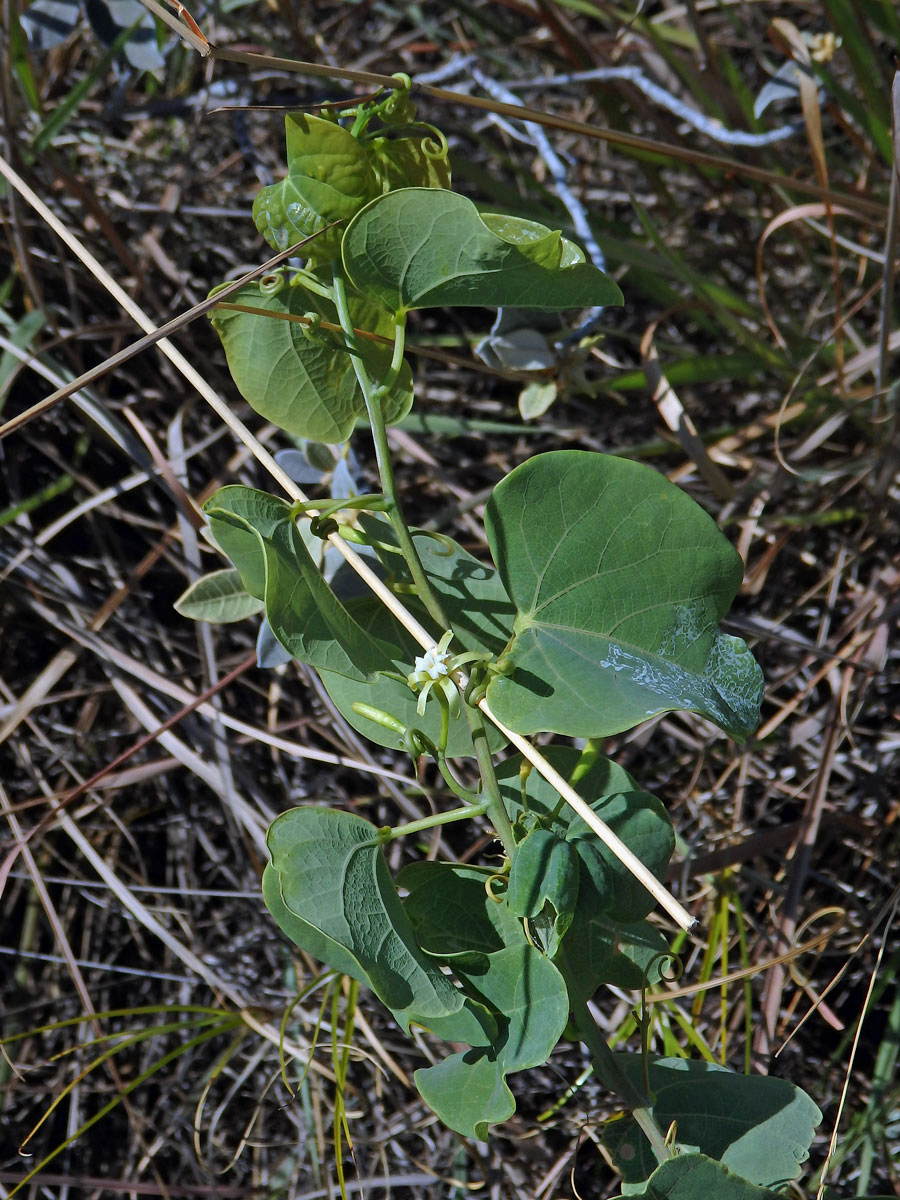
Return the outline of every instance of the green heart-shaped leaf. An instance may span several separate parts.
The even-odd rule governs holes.
[[[561,451],[535,457],[516,469],[495,488],[486,510],[486,534],[504,584],[517,609],[514,639],[503,658],[509,673],[492,678],[486,697],[499,719],[521,734],[550,731],[589,738],[623,731],[658,713],[680,709],[697,711],[741,741],[757,726],[763,687],[762,673],[743,641],[722,633],[717,627],[742,581],[742,561],[708,515],[683,492],[651,469],[626,460],[579,451]]]
[[[343,239],[342,253],[345,269],[359,291],[376,297],[388,310],[396,312],[431,306],[508,306],[552,310],[622,303],[618,285],[596,268],[578,259],[579,255],[557,232],[512,217],[482,217],[473,203],[463,196],[440,189],[407,188],[394,191],[373,201],[352,220]]]
[[[746,1182],[779,1191],[798,1177],[823,1114],[802,1090],[788,1080],[769,1076],[737,1074],[716,1063],[672,1058],[653,1059],[646,1065],[637,1054],[619,1054],[617,1060],[636,1087],[644,1088],[644,1067],[649,1070],[649,1090],[653,1098],[652,1111],[660,1128],[669,1129],[675,1121],[677,1143],[682,1153],[699,1152],[713,1158]],[[658,1165],[649,1145],[631,1117],[609,1124],[604,1139],[627,1183],[636,1183],[647,1179]]]

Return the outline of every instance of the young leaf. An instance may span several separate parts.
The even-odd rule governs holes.
[[[655,1119],[663,1130],[676,1121],[678,1146],[684,1154],[699,1152],[715,1159],[745,1182],[780,1191],[799,1175],[822,1114],[810,1098],[791,1082],[771,1076],[737,1074],[715,1063],[660,1057],[649,1062],[649,1082]],[[644,1137],[630,1116],[607,1126],[605,1140],[626,1183],[638,1183],[648,1178],[657,1163]],[[621,1067],[637,1086],[642,1087],[644,1065],[639,1054],[616,1055]]]
[[[355,815],[331,809],[306,807],[293,809],[275,819],[266,837],[272,861],[263,872],[263,893],[268,909],[281,928],[296,945],[327,965],[369,986],[408,1033],[411,1021],[422,1025],[448,1040],[487,1044],[496,1034],[496,1026],[484,1007],[468,999],[421,953],[385,863],[374,826]]]
[[[334,306],[300,286],[285,287],[273,294],[252,283],[240,289],[229,301],[274,313],[271,317],[225,309],[213,309],[210,318],[223,344],[230,372],[239,391],[257,413],[294,435],[326,443],[342,443],[350,437],[358,419],[366,414],[365,400],[357,382],[351,357],[337,335],[320,329],[312,339],[302,324],[282,319],[285,314],[301,316],[313,311],[332,323],[338,323]],[[398,380],[383,404],[385,422],[390,425],[405,417],[413,401],[412,375],[407,363],[403,363]],[[384,311],[352,294],[348,301],[354,324],[378,334],[390,334],[391,327]],[[391,361],[391,347],[366,341],[365,360],[375,381],[386,373]]]
[[[709,718],[737,740],[744,740],[757,725],[763,686],[762,673],[743,641],[717,629],[742,580],[742,561],[708,515],[684,493],[650,468],[626,460],[580,451],[560,451],[533,457],[498,484],[486,508],[486,534],[504,584],[517,609],[514,637],[504,657],[510,673],[493,677],[486,697],[502,722],[523,735],[543,731],[588,737],[605,736],[625,730],[660,712],[686,708]]]
[[[448,189],[451,185],[451,176],[449,160],[446,156],[430,152],[435,140],[428,135],[420,137],[379,137],[364,143],[371,156],[372,166],[384,193],[406,187],[427,187]]]
[[[287,178],[262,189],[253,204],[253,218],[258,230],[273,249],[281,250],[323,229],[334,221],[347,221],[380,191],[366,148],[349,131],[333,121],[300,113],[290,113],[285,120],[288,166]],[[343,229],[338,226],[305,246],[304,251],[312,259],[328,259],[337,256]]]
[[[261,600],[265,593],[265,561],[259,537],[268,537],[277,525],[290,519],[290,506],[285,502],[267,493],[238,485],[230,485],[218,490],[203,506],[213,540],[231,560],[238,571],[244,588],[251,596]]]
[[[388,310],[396,312],[430,306],[518,306],[549,310],[623,303],[618,286],[598,269],[578,259],[580,252],[558,234],[533,223],[505,217],[483,218],[469,199],[446,190],[410,188],[394,191],[371,202],[351,221],[341,245],[345,269],[358,290],[379,300]]]
[[[556,955],[562,938],[572,923],[579,890],[579,855],[574,846],[550,830],[538,828],[528,833],[516,847],[511,863],[507,901],[512,912],[518,916],[536,921],[538,931],[547,936],[542,939],[545,952],[552,958]]]
[[[190,585],[175,602],[174,607],[181,615],[194,620],[202,620],[214,623],[227,623],[239,621],[263,611],[264,605],[260,599],[251,595],[244,589],[239,572],[231,567],[204,575]]]

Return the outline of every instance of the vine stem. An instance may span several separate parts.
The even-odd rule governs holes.
[[[381,386],[374,386],[361,356],[347,299],[345,280],[340,265],[335,263],[333,270],[334,300],[359,384],[365,398],[382,486],[388,505],[387,511],[402,553],[413,579],[419,597],[429,614],[443,630],[451,630],[451,624],[426,575],[397,498],[382,405],[382,400],[398,377],[402,362],[406,318],[395,315],[395,343],[390,366]],[[501,796],[482,716],[472,705],[465,704],[485,793],[486,814],[510,858],[516,846],[513,830]]]
[[[584,802],[530,743],[504,728],[483,700],[480,709],[528,759],[536,769],[590,825],[596,834],[642,882],[665,910],[686,930],[695,922],[597,816],[588,809],[589,818],[577,807]],[[269,451],[237,417],[204,377],[169,340],[164,338],[157,343],[160,350],[254,456],[293,501],[310,504],[309,498],[279,465]],[[100,263],[0,155],[0,171],[11,185],[55,232],[92,273],[130,317],[149,335],[158,328],[150,317],[110,275]],[[427,650],[435,645],[436,639],[401,602],[369,566],[337,532],[327,538],[348,564],[420,645]],[[465,678],[458,672],[453,678],[464,687]],[[616,845],[627,851],[624,856]],[[449,623],[441,623],[445,630]]]
[[[635,1121],[646,1137],[657,1160],[661,1163],[673,1157],[673,1153],[667,1144],[646,1097],[634,1085],[622,1069],[615,1055],[599,1032],[586,1003],[582,1002],[573,1007],[572,1017],[579,1038],[589,1050],[597,1075],[606,1088],[615,1093],[627,1104]]]
[[[426,576],[407,523],[404,519],[396,490],[382,405],[383,397],[400,372],[397,357],[397,345],[402,358],[403,337],[398,336],[384,388],[375,385],[370,377],[360,350],[349,308],[344,277],[340,264],[335,262],[333,269],[334,300],[357,380],[364,397],[376,454],[376,460],[383,491],[388,503],[387,512],[401,552],[415,584],[419,598],[432,618],[443,629],[450,629],[450,623]],[[395,334],[399,333],[402,322],[396,321]]]

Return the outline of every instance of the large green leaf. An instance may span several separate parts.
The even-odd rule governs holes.
[[[381,190],[372,168],[369,154],[351,132],[333,121],[300,113],[290,113],[285,118],[288,170],[286,179],[262,189],[253,204],[253,218],[258,230],[273,249],[282,250],[298,241],[322,230],[331,223],[349,219]],[[304,253],[313,258],[331,257],[337,254],[343,230],[339,225],[304,248]]]
[[[471,201],[448,190],[411,188],[396,190],[371,202],[350,223],[342,244],[343,266],[359,291],[373,296],[392,312],[432,306],[513,306],[552,310],[622,303],[622,295],[615,283],[595,267],[583,262],[571,262],[576,256],[558,233],[512,218],[493,218],[493,229]]]
[[[789,1081],[769,1076],[738,1074],[714,1063],[673,1058],[662,1058],[649,1061],[649,1082],[656,1122],[665,1131],[676,1121],[677,1144],[684,1154],[699,1152],[717,1160],[741,1179],[766,1188],[782,1189],[798,1177],[822,1114],[811,1098]],[[638,1183],[648,1178],[656,1167],[655,1155],[631,1117],[607,1125],[605,1140],[626,1183]],[[640,1055],[617,1055],[618,1063],[636,1086],[643,1087],[643,1065]]]
[[[477,1047],[450,1056],[436,1066],[415,1072],[415,1080],[421,1094],[446,1125],[464,1135],[486,1140],[489,1125],[507,1120],[515,1110],[515,1100],[505,1081],[505,1074],[545,1063],[562,1034],[569,1014],[565,983],[549,959],[531,945],[510,946],[488,956],[484,973],[458,972],[490,1009],[506,1018],[506,1027],[493,1047]]]
[[[299,285],[285,287],[274,293],[254,281],[239,290],[229,301],[273,313],[272,317],[224,309],[213,309],[210,318],[222,341],[230,371],[238,390],[257,413],[294,435],[325,443],[339,443],[348,440],[358,419],[366,415],[365,401],[357,381],[350,354],[343,348],[339,335],[319,329],[312,337],[304,325],[281,318],[316,313],[332,323],[338,323],[335,306]],[[409,364],[403,363],[398,380],[383,404],[384,420],[390,425],[403,418],[411,408],[413,397],[412,379]],[[374,333],[388,336],[392,327],[383,310],[353,294],[348,298],[353,325]],[[366,364],[375,381],[384,375],[390,364],[392,347],[369,341],[364,342]]]
[[[368,985],[407,1031],[413,1021],[449,1040],[487,1044],[496,1034],[496,1026],[484,1007],[465,997],[420,951],[386,865],[374,825],[350,813],[305,806],[283,813],[270,827],[267,838],[271,859],[263,878],[263,894],[271,915],[294,943],[325,964]]]
[[[561,451],[537,456],[517,468],[495,488],[486,510],[486,532],[503,582],[517,609],[514,637],[504,658],[510,674],[496,676],[489,685],[487,699],[499,719],[522,735],[546,730],[575,736],[604,736],[625,730],[658,713],[680,709],[697,711],[741,741],[757,726],[763,684],[762,674],[744,642],[717,629],[742,580],[742,561],[708,515],[684,493],[650,468],[623,459],[580,451]]]
[[[676,1157],[657,1167],[644,1189],[637,1191],[630,1189],[614,1200],[784,1200],[784,1193],[756,1185],[738,1177],[720,1163],[700,1154],[688,1154]]]

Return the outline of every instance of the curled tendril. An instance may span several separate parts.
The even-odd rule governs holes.
[[[429,124],[424,126],[435,136],[423,138],[421,145],[422,151],[426,158],[436,161],[442,161],[447,159],[449,154],[449,145],[446,137],[440,129]]]
[[[325,541],[330,536],[339,531],[339,525],[337,521],[329,517],[324,517],[316,516],[310,518],[310,530],[313,535]]]
[[[320,328],[322,320],[321,314],[312,310],[302,314],[303,318],[300,328],[303,335],[307,340],[319,345],[326,345],[329,341],[328,334]]]
[[[490,875],[485,881],[485,891],[489,900],[499,904],[505,902],[505,895],[498,895],[493,889],[493,885],[497,882],[501,882],[505,885],[508,885],[508,880],[505,872],[501,872]]]
[[[439,543],[442,549],[433,551],[434,554],[441,557],[450,557],[455,551],[456,547],[454,542],[447,536],[437,531],[431,530],[417,530],[416,532],[418,537],[426,537]]]
[[[261,276],[259,280],[259,290],[262,295],[273,296],[282,290],[286,283],[283,273],[279,271],[275,271]]]
[[[404,743],[404,748],[411,758],[415,759],[426,755],[435,760],[440,756],[436,746],[426,734],[420,728],[407,728],[403,739]]]
[[[665,950],[653,956],[646,966],[643,973],[643,989],[649,988],[651,971],[658,965],[658,972],[659,980],[669,984],[677,982],[683,976],[684,966],[683,961],[679,956]],[[668,968],[661,965],[668,962]]]
[[[400,85],[380,107],[379,115],[386,124],[396,124],[408,122],[415,118],[415,107],[410,97],[412,82],[410,76],[404,73],[396,73],[391,77],[399,81]]]

